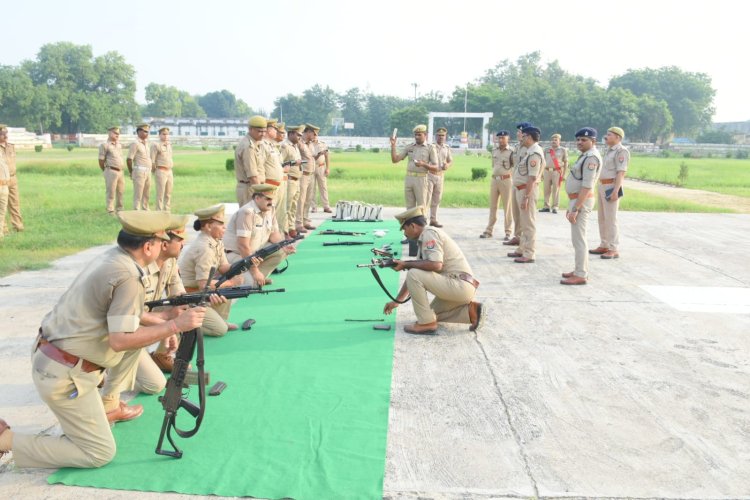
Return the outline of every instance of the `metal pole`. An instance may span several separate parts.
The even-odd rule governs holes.
[[[468,113],[467,112],[467,103],[468,87],[468,83],[465,89],[464,109],[464,114]],[[464,116],[464,122],[463,131],[466,132],[466,116]]]

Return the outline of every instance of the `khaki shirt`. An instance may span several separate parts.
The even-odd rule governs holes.
[[[297,145],[301,156],[301,160],[308,162],[302,166],[303,172],[314,172],[315,168],[315,161],[312,150],[312,144],[300,140]]]
[[[249,134],[242,138],[235,150],[235,173],[237,181],[248,181],[250,177],[258,177],[260,182],[265,181],[264,173],[262,169],[264,158],[264,151],[261,147],[259,142],[254,141]]]
[[[438,158],[435,148],[430,144],[425,143],[421,145],[414,143],[405,147],[397,156],[398,161],[404,160],[408,155],[409,159],[407,167],[407,172],[421,173],[424,174],[428,173],[427,169],[415,165],[415,160],[421,160],[433,165],[438,165]]]
[[[181,255],[178,262],[179,272],[185,288],[197,288],[199,281],[207,280],[211,267],[215,267],[218,274],[218,269],[224,265],[228,265],[223,242],[213,238],[206,233],[201,231],[195,240]]]
[[[119,247],[112,247],[80,274],[42,321],[42,329],[45,337],[59,348],[104,367],[111,368],[120,363],[123,353],[112,350],[108,342],[108,334],[121,332],[130,333],[138,328],[144,308],[145,289],[152,287],[148,269],[141,268],[128,253]]]
[[[114,142],[108,141],[100,145],[99,150],[99,160],[103,160],[106,168],[112,168],[118,170],[123,170],[124,162],[122,156],[122,145],[118,142]]]
[[[0,155],[0,193],[7,193],[9,190],[10,175],[9,170],[6,159],[3,155]]]
[[[150,149],[150,156],[153,166],[157,168],[161,167],[169,169],[173,168],[172,146],[170,141],[159,141],[156,143],[152,143]]]
[[[598,179],[601,172],[602,159],[599,150],[595,146],[591,149],[581,155],[571,168],[570,173],[566,180],[565,189],[568,194],[578,193],[583,188],[593,189]]]
[[[148,140],[142,140],[138,139],[130,145],[128,153],[128,159],[132,159],[134,167],[146,167],[150,169],[152,168],[152,163],[149,150],[149,144]]]
[[[513,158],[513,163],[514,167],[517,167],[526,154],[526,147],[519,143],[515,146],[511,147]]]
[[[318,140],[310,142],[313,146],[312,151],[313,155],[317,154],[321,152],[327,152],[329,148],[328,148],[327,144]],[[321,154],[316,161],[318,166],[326,166],[326,159],[325,154]]]
[[[554,148],[555,157],[561,171],[568,167],[568,149],[563,147],[553,148],[544,148],[546,166],[545,168],[549,170],[556,170],[555,166],[555,162],[553,158],[551,153]]]
[[[417,259],[443,263],[442,269],[439,273],[443,275],[463,273],[472,274],[471,268],[459,247],[452,238],[440,229],[428,226],[423,229],[418,241],[418,252]]]
[[[283,180],[284,174],[282,164],[281,155],[275,141],[263,140],[262,142],[262,146],[265,152],[263,165],[264,179],[270,179],[279,182]]]
[[[286,140],[281,143],[280,150],[282,163],[289,161],[301,160],[301,156],[298,148],[290,141]],[[298,178],[302,175],[301,170],[299,165],[294,164],[289,167],[288,175]]]
[[[603,160],[603,165],[601,175],[601,179],[610,179],[615,178],[618,172],[626,172],[629,164],[630,156],[629,151],[620,144],[613,147],[607,147]]]
[[[0,148],[6,161],[10,177],[16,175],[16,153],[14,144],[6,142],[4,145],[0,144]]]
[[[271,234],[279,231],[275,210],[273,209],[262,213],[253,200],[244,205],[236,212],[232,216],[227,226],[225,234],[223,239],[226,249],[239,254],[238,238],[241,237],[250,239],[249,245],[252,252],[255,252],[267,243]]]
[[[146,289],[145,302],[184,294],[185,290],[179,272],[176,258],[168,258],[159,269],[155,261],[152,265],[153,267],[149,269],[150,273],[154,278],[151,284],[153,285],[151,289]]]
[[[543,149],[536,143],[526,149],[524,147],[525,153],[515,169],[513,175],[513,186],[520,186],[534,181],[539,178],[540,174],[546,166]]]
[[[439,169],[438,170],[437,175],[442,175],[445,169],[445,165],[453,161],[451,149],[447,144],[438,145],[436,142],[433,146],[436,152],[438,162],[437,164]]]
[[[492,175],[494,177],[511,174],[514,164],[514,151],[511,145],[502,150],[499,146],[495,146],[492,151],[492,164],[493,168]]]

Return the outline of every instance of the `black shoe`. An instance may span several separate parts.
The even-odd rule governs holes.
[[[551,212],[554,214],[557,214],[558,212],[559,211],[555,208],[553,208]]]
[[[550,212],[550,209],[548,208],[543,208],[538,211],[540,212]]]

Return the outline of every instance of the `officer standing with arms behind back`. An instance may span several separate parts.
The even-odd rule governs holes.
[[[4,124],[0,124],[0,152],[4,157],[9,173],[7,210],[10,214],[10,219],[12,227],[18,232],[24,231],[24,226],[20,208],[20,197],[18,188],[18,184],[16,164],[16,156],[15,145],[8,142],[8,126]],[[8,226],[6,225],[3,230],[8,233]]]
[[[264,117],[257,115],[250,118],[248,122],[248,133],[240,141],[235,150],[235,172],[237,183],[236,194],[240,207],[250,201],[252,194],[252,185],[260,182],[264,175],[263,164],[265,157],[265,150],[262,146],[262,141],[265,136],[267,128],[267,122]]]
[[[522,129],[522,143],[526,152],[515,169],[513,174],[514,195],[519,209],[520,229],[520,241],[518,249],[514,252],[507,253],[509,257],[513,257],[515,263],[535,263],[536,226],[535,228],[536,202],[538,194],[538,186],[540,175],[545,167],[544,152],[538,143],[541,133],[540,129],[532,126]]]
[[[492,152],[492,164],[493,168],[490,186],[490,210],[488,226],[479,238],[492,238],[494,227],[497,220],[498,201],[502,199],[504,214],[504,221],[505,241],[509,241],[513,223],[513,207],[512,203],[513,193],[512,175],[514,164],[513,148],[509,145],[509,131],[503,129],[497,133],[497,143]]]
[[[444,227],[437,219],[437,214],[443,193],[445,171],[451,167],[453,162],[452,153],[450,148],[446,143],[447,133],[447,129],[442,127],[437,130],[436,137],[436,142],[433,146],[436,152],[438,161],[438,168],[436,173],[432,172],[428,173],[428,204],[430,208],[430,225],[436,227]]]
[[[122,156],[122,147],[119,142],[120,128],[116,126],[108,128],[108,140],[99,146],[99,165],[103,173],[105,181],[105,187],[106,209],[109,215],[113,215],[123,209],[124,184],[124,176],[123,172],[124,164]]]
[[[544,207],[538,211],[557,213],[559,206],[559,197],[561,184],[565,177],[568,166],[568,149],[560,146],[561,134],[553,134],[551,137],[551,147],[545,150],[545,156],[546,166],[543,173]]]
[[[436,173],[438,169],[438,159],[435,149],[430,145],[426,143],[427,131],[426,125],[418,125],[413,129],[415,142],[406,147],[399,153],[396,147],[396,137],[390,137],[392,163],[397,164],[405,158],[409,157],[405,180],[405,203],[407,209],[417,206],[427,206],[428,181],[427,176],[428,172]]]
[[[581,154],[571,170],[566,182],[566,190],[570,202],[566,217],[571,225],[571,238],[575,253],[575,268],[573,272],[562,273],[563,280],[559,283],[566,285],[583,285],[587,283],[588,275],[588,258],[587,225],[589,217],[594,205],[594,190],[600,172],[602,161],[600,154],[596,147],[597,130],[586,126],[575,133],[577,147]]]
[[[523,144],[522,136],[523,136],[522,129],[533,126],[528,122],[521,122],[516,125],[518,144],[512,148],[512,151],[514,170],[518,168],[521,160],[526,155],[526,148]],[[515,194],[515,190],[513,190],[511,197],[512,199],[511,204],[514,227],[514,236],[509,240],[503,242],[503,245],[519,245],[520,241],[521,225],[519,208]]]
[[[127,160],[127,164],[133,183],[134,192],[133,197],[133,210],[149,210],[150,184],[152,165],[148,140],[150,126],[147,124],[139,124],[136,131],[138,138],[130,145]]]
[[[152,164],[152,168],[155,174],[157,203],[156,204],[156,210],[169,212],[171,208],[171,198],[173,186],[173,167],[172,146],[169,140],[170,130],[167,126],[159,129],[159,142],[151,144],[150,153]]]

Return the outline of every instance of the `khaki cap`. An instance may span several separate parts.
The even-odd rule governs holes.
[[[277,187],[269,184],[255,184],[251,186],[253,193],[260,193],[267,197],[267,198],[274,199],[276,195],[277,191]]]
[[[286,131],[285,127],[285,123],[283,122],[278,122],[276,128],[280,131]]]
[[[305,128],[307,128],[311,129],[316,132],[320,131],[320,127],[318,127],[312,124],[307,123],[303,125],[305,125]]]
[[[143,123],[136,126],[137,131],[139,129],[145,130],[143,131],[149,132],[150,130],[150,125],[145,123]]]
[[[443,127],[439,128],[438,128],[436,132],[437,135],[447,135],[447,129]]]
[[[554,138],[561,139],[561,134],[554,133],[556,134],[551,135],[551,139],[556,139]]]
[[[159,211],[121,211],[116,214],[122,226],[123,231],[131,235],[143,237],[156,237],[168,241],[170,239],[165,232],[170,223],[170,216],[168,213]]]
[[[268,127],[272,127],[278,129],[278,124],[277,126],[278,120],[276,119],[267,119],[266,122],[266,126]]]
[[[427,126],[423,124],[419,124],[413,129],[413,133],[426,133],[427,131]]]
[[[299,134],[303,134],[305,129],[305,125],[301,125],[297,126],[290,126],[289,129],[289,133],[295,132],[295,133]]]
[[[199,221],[208,220],[215,220],[221,222],[225,222],[224,212],[225,212],[225,204],[218,204],[212,206],[200,209],[195,211],[194,214],[198,219]]]
[[[401,213],[395,215],[395,218],[399,221],[401,230],[407,221],[413,218],[421,216],[425,216],[424,206],[420,205],[409,209]]]
[[[267,121],[264,117],[259,115],[254,115],[256,116],[253,116],[249,119],[248,124],[251,127],[262,128],[266,128],[267,126]]]
[[[619,136],[621,139],[624,138],[624,134],[625,134],[623,129],[619,127],[610,127],[607,132],[611,132]]]
[[[0,130],[6,130],[8,129],[8,125],[4,124],[0,124]]]
[[[168,127],[162,127],[157,131],[160,133],[164,132],[162,131],[170,132],[170,128]]]
[[[119,133],[120,133],[120,127],[118,126],[113,126],[106,129],[109,131],[113,131]]]
[[[190,217],[189,215],[180,215],[170,214],[170,222],[166,229],[166,231],[168,234],[176,236],[182,239],[185,239],[186,226],[189,221]]]

